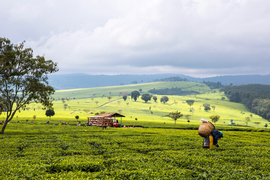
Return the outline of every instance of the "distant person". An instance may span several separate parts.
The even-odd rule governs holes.
[[[32,121],[31,123],[33,124],[35,122]]]
[[[46,124],[49,124],[49,121],[47,121]]]
[[[223,138],[223,132],[217,130],[213,130],[211,133],[211,134],[213,137],[213,145],[217,146],[218,147],[219,147],[218,143],[218,139]]]
[[[19,121],[16,122],[19,123]]]

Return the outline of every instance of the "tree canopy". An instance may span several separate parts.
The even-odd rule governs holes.
[[[175,125],[177,120],[178,119],[182,117],[184,115],[180,113],[182,112],[176,111],[169,113],[169,115],[166,115],[171,118],[175,121]]]
[[[220,116],[218,115],[212,115],[208,117],[213,121],[211,122],[216,123],[220,118]]]
[[[169,102],[169,98],[166,96],[162,96],[164,97],[161,97],[160,101],[164,103],[165,104],[168,100]]]
[[[194,104],[194,100],[186,100],[186,103],[191,106]]]
[[[211,104],[205,103],[203,104],[204,108],[205,111],[211,110],[210,105]]]
[[[225,94],[231,102],[234,102],[243,103],[250,111],[263,117],[263,118],[270,119],[270,99],[269,101],[270,93],[270,85],[254,84],[246,84],[248,85],[232,86],[227,86],[223,89]]]
[[[51,116],[54,116],[55,114],[54,110],[52,109],[48,109],[47,111],[46,109],[45,115],[51,118]]]
[[[147,101],[151,100],[151,96],[152,97],[150,94],[146,93],[147,94],[143,94],[141,97],[141,99],[145,101],[146,104],[147,102]]]
[[[125,94],[122,98],[124,99],[125,102],[127,98],[127,97]]]
[[[33,56],[33,50],[30,48],[24,48],[24,42],[20,43],[22,44],[14,45],[12,44],[9,39],[4,38],[0,38],[0,100],[4,107],[7,113],[6,114],[5,122],[2,128],[1,134],[3,134],[5,129],[7,125],[12,119],[17,111],[20,111],[21,109],[25,109],[26,105],[31,102],[38,102],[42,103],[46,107],[52,107],[52,103],[50,100],[51,96],[54,92],[54,88],[48,85],[48,79],[47,74],[53,73],[58,71],[57,64],[50,60],[45,60],[44,56]]]
[[[134,99],[135,102],[140,95],[140,92],[136,90],[134,91],[132,91],[131,94],[131,99]]]

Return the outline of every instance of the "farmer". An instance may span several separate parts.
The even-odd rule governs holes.
[[[213,144],[217,146],[218,147],[219,147],[218,142],[218,138],[219,140],[222,136],[223,138],[223,132],[217,130],[213,130],[211,133],[211,134],[213,137]]]

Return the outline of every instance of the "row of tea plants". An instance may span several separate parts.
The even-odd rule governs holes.
[[[223,139],[219,140],[220,148],[215,147],[211,149],[203,149],[202,144],[203,138],[198,135],[197,130],[164,129],[144,128],[108,128],[104,130],[98,127],[57,126],[49,125],[22,125],[18,129],[18,125],[11,124],[12,130],[7,131],[6,134],[0,136],[0,179],[103,179],[270,179],[270,149],[269,144],[270,136],[270,132],[255,132],[225,131]]]

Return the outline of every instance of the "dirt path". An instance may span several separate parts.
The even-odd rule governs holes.
[[[117,99],[113,101],[111,101],[100,106],[95,108],[89,109],[91,110],[100,109],[98,108],[105,107],[107,105],[112,103],[121,99],[120,97],[119,99]]]

